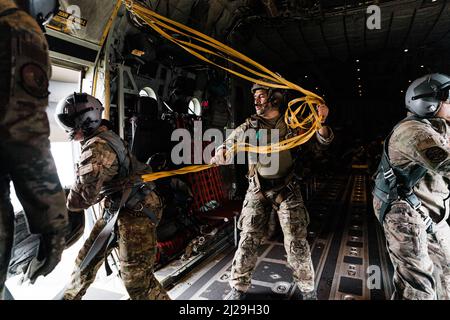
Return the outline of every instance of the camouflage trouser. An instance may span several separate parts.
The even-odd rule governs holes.
[[[25,102],[18,104],[1,105],[3,98],[0,88],[0,292],[3,287],[10,258],[14,229],[14,214],[10,199],[10,182],[13,182],[16,193],[23,207],[28,220],[30,231],[34,233],[50,232],[62,228],[67,218],[64,193],[60,184],[53,158],[50,152],[49,133],[49,126],[47,116],[45,112],[45,107],[38,107],[30,103]]]
[[[395,270],[393,282],[395,287],[393,299],[421,300],[440,299],[450,300],[450,228],[445,220],[436,225],[436,232],[432,234],[427,234],[422,216],[405,202],[401,201],[392,206],[391,210],[386,214],[383,226],[386,236],[389,254]]]
[[[121,212],[118,221],[118,236],[120,269],[121,277],[131,299],[136,300],[170,300],[170,298],[155,277],[153,271],[156,253],[156,231],[154,225],[148,217],[144,216],[134,216],[126,212]],[[102,218],[97,221],[88,239],[87,239],[76,260],[76,265],[72,275],[72,280],[64,295],[64,299],[69,300],[80,300],[88,288],[94,281],[98,270],[104,261],[105,253],[103,252],[99,253],[81,273],[79,267],[95,239],[105,225],[105,220]]]
[[[230,285],[235,288],[241,291],[247,291],[251,283],[251,277],[257,261],[257,251],[270,227],[269,222],[272,209],[272,202],[277,196],[281,192],[280,188],[271,190],[265,192],[265,197],[261,197],[256,191],[256,186],[251,182],[245,198],[243,208],[238,223],[238,227],[241,231],[239,244],[232,265]],[[314,290],[314,272],[309,245],[306,239],[307,233],[307,227],[309,223],[309,215],[304,205],[299,186],[294,180],[288,185],[284,191],[284,200],[280,203],[277,213],[284,236],[284,244],[287,255],[287,262],[293,272],[293,276],[300,290],[304,292],[308,292]]]

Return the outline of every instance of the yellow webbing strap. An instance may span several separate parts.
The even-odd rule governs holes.
[[[242,151],[258,153],[267,153],[278,152],[296,147],[308,141],[321,126],[320,119],[316,111],[317,106],[324,103],[323,98],[285,79],[251,59],[228,46],[212,38],[182,24],[162,16],[132,0],[123,0],[128,10],[144,23],[164,37],[198,58],[230,73],[254,83],[273,88],[294,90],[305,96],[290,100],[284,117],[286,124],[292,129],[302,133],[278,143],[265,146],[254,146],[247,143],[238,143],[232,146],[227,152],[226,157]],[[174,175],[196,172],[207,169],[214,165],[193,165],[176,170],[153,173],[142,176],[143,181],[151,181]],[[231,64],[234,68],[226,67]],[[261,80],[261,78],[267,79],[267,81]]]

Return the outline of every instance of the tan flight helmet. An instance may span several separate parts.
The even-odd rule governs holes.
[[[256,83],[255,82],[252,86],[251,91],[253,94],[258,90],[266,90],[268,93],[268,100],[272,105],[274,107],[281,109],[284,104],[285,100],[285,90],[270,87],[266,86]],[[265,78],[261,78],[260,81],[262,81],[275,84],[274,82]]]

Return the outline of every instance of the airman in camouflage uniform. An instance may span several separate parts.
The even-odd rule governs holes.
[[[423,122],[417,121],[410,121],[402,123],[394,132],[389,140],[388,150],[392,165],[404,167],[419,164],[429,169],[425,175],[414,188],[414,192],[422,203],[420,211],[414,209],[406,201],[400,200],[394,202],[391,209],[386,214],[383,225],[391,259],[395,268],[394,283],[396,291],[394,295],[394,299],[450,299],[450,229],[446,220],[449,215],[450,143],[450,126],[446,120],[436,117]],[[435,232],[431,234],[427,233],[424,221],[424,215],[431,218],[436,223]],[[378,198],[374,196],[374,207],[377,214],[382,204]]]
[[[249,176],[249,187],[247,191],[238,223],[238,227],[241,231],[239,244],[232,265],[230,285],[233,289],[230,299],[245,299],[245,293],[251,285],[251,277],[257,261],[257,250],[264,240],[270,228],[270,218],[272,210],[276,210],[284,236],[284,244],[287,255],[288,264],[292,270],[295,281],[304,296],[304,299],[315,299],[314,280],[314,272],[309,245],[306,238],[309,221],[309,215],[305,207],[297,179],[293,176],[294,162],[290,150],[279,152],[279,169],[270,175],[263,164],[250,165]],[[290,131],[284,121],[284,117],[279,111],[281,100],[280,92],[272,92],[266,87],[255,85],[252,89],[257,113],[233,131],[222,146],[217,149],[216,156],[212,159],[211,163],[224,164],[228,161],[224,157],[225,153],[235,142],[244,142],[248,129],[267,129],[270,136],[270,129],[278,129],[280,140],[284,140]],[[330,144],[333,139],[333,134],[330,128],[324,126],[316,135],[311,144],[316,148],[323,148]],[[322,104],[317,111],[324,121],[328,114],[328,107]]]
[[[66,289],[64,295],[65,300],[81,299],[90,285],[95,279],[96,273],[108,254],[112,251],[112,246],[105,246],[88,262],[86,267],[80,268],[94,242],[111,217],[112,212],[108,209],[117,206],[123,192],[119,182],[123,179],[125,174],[138,176],[152,171],[150,167],[139,162],[129,153],[125,144],[110,128],[110,123],[101,119],[100,126],[92,133],[86,136],[80,128],[73,133],[74,140],[81,140],[82,151],[77,166],[77,177],[76,182],[71,189],[67,199],[67,208],[72,211],[77,211],[86,209],[97,203],[105,196],[103,204],[106,209],[102,217],[95,224],[92,231],[78,255],[70,284]],[[131,299],[136,300],[169,300],[170,298],[155,277],[153,271],[156,254],[156,225],[161,217],[163,206],[161,199],[153,189],[144,196],[132,207],[126,206],[121,209],[118,216],[117,231],[121,277]],[[102,109],[100,102],[91,96],[84,94],[77,94],[76,99],[72,96],[62,101],[62,109],[75,105],[81,106],[90,112],[95,112],[96,104]],[[155,221],[151,220],[144,211],[147,209],[154,214]],[[96,115],[89,115],[86,123],[94,123]],[[116,188],[119,183],[118,192],[106,192],[107,188]],[[59,104],[56,113],[61,115],[61,109]],[[100,119],[101,110],[97,115]],[[80,113],[74,109],[74,114]]]
[[[421,205],[413,207],[403,196],[399,195],[386,210],[383,222],[383,200],[375,194],[373,202],[375,213],[383,223],[389,254],[395,270],[394,279],[395,290],[392,299],[418,300],[445,299],[450,299],[450,229],[447,220],[449,216],[450,148],[450,101],[446,100],[449,96],[447,87],[447,98],[443,101],[436,101],[440,111],[428,114],[421,114],[415,108],[407,107],[411,111],[415,111],[416,116],[400,123],[393,131],[391,136],[386,140],[388,156],[392,167],[401,169],[406,172],[415,168],[422,168],[426,170],[425,175],[414,185],[412,192],[421,201]],[[407,96],[421,94],[417,90],[418,84],[415,80],[408,91]],[[407,104],[421,99],[414,99],[408,98]],[[427,108],[433,104],[429,99],[425,104]],[[434,83],[426,79],[422,79],[426,83]]]
[[[38,23],[26,12],[18,9],[13,0],[0,0],[0,198],[0,298],[1,298],[12,248],[14,231],[14,212],[10,200],[10,181],[14,184],[15,190],[26,214],[31,232],[42,235],[40,250],[47,262],[38,270],[35,264],[28,275],[33,282],[39,274],[46,275],[54,268],[60,259],[64,244],[64,231],[68,221],[64,193],[60,184],[53,158],[50,152],[49,133],[49,124],[45,110],[48,104],[48,83],[51,71],[46,40]]]

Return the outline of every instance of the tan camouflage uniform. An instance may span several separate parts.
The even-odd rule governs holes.
[[[446,121],[440,118],[432,118],[423,123],[415,120],[402,123],[393,133],[389,141],[388,150],[390,159],[393,166],[404,168],[419,164],[429,170],[413,189],[415,193],[422,203],[419,211],[413,209],[407,202],[400,200],[394,202],[391,208],[386,214],[383,226],[385,233],[390,257],[395,269],[394,280],[395,291],[392,299],[424,300],[435,299],[450,299],[450,230],[447,221],[449,214],[450,144],[450,126]],[[423,216],[429,216],[436,224],[436,231],[433,235],[426,232]],[[374,213],[378,214],[382,203],[374,196]]]
[[[156,253],[156,227],[148,217],[141,211],[131,211],[124,208],[119,215],[117,227],[121,276],[131,299],[136,300],[169,300],[170,298],[155,277],[153,271]],[[105,183],[113,181],[118,174],[119,166],[116,154],[106,141],[97,136],[101,132],[108,129],[102,125],[94,135],[82,144],[82,151],[78,165],[77,181],[70,191],[67,201],[67,207],[74,211],[87,208],[100,201],[99,195]],[[79,267],[94,241],[106,223],[105,218],[100,218],[95,224],[88,239],[87,239],[76,260],[76,265],[72,275],[72,280],[64,295],[64,299],[70,300],[82,298],[89,286],[95,279],[96,274],[104,260],[105,252],[100,252],[81,273]],[[142,204],[150,209],[160,220],[163,206],[160,198],[155,192],[151,192],[144,200]],[[141,165],[133,158],[133,165]]]
[[[309,216],[303,200],[297,179],[291,179],[286,187],[285,178],[292,171],[292,167],[279,169],[285,175],[276,179],[284,182],[263,190],[264,196],[259,192],[255,179],[249,178],[249,187],[247,191],[238,223],[238,227],[241,231],[239,244],[232,265],[230,285],[239,291],[246,292],[251,284],[251,277],[257,261],[257,251],[271,229],[271,211],[276,210],[284,236],[284,244],[287,255],[287,262],[293,272],[293,278],[302,292],[310,292],[314,290],[314,272],[309,245],[306,239]],[[280,141],[288,134],[283,115],[274,123],[267,123],[262,117],[253,116],[244,123],[235,129],[222,146],[228,148],[236,142],[242,142],[247,132],[252,126],[252,121],[257,119],[259,128],[268,129],[276,128],[280,130]],[[329,128],[330,136],[326,139],[317,133],[314,140],[308,143],[310,147],[324,149],[334,138],[331,129]],[[283,200],[273,209],[277,197]],[[263,185],[265,180],[271,180],[258,177]]]
[[[67,223],[67,212],[65,206],[65,197],[57,173],[53,158],[50,152],[49,133],[49,125],[45,110],[48,104],[48,81],[51,71],[46,40],[40,28],[34,19],[23,11],[16,11],[0,18],[0,210],[0,299],[7,273],[14,233],[14,214],[10,199],[10,182],[13,182],[17,195],[25,211],[31,233],[49,233],[61,230]],[[10,0],[0,0],[0,13],[17,6]]]

